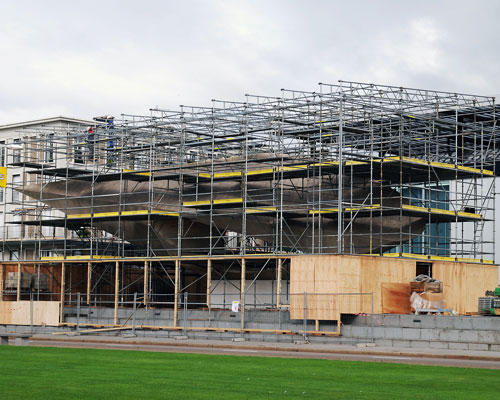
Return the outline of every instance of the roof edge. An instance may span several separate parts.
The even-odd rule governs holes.
[[[33,120],[15,123],[3,125],[0,125],[0,130],[6,129],[19,128],[48,123],[58,122],[62,122],[75,123],[85,125],[91,125],[100,124],[95,121],[69,117],[57,116],[58,117],[53,117]]]

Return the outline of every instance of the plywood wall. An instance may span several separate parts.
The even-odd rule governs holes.
[[[492,290],[497,286],[498,274],[498,267],[495,265],[488,265],[461,263],[440,262],[433,262],[433,277],[443,282],[443,291],[446,307],[451,308],[461,314],[477,312],[478,308],[478,298],[484,296],[486,290]]]
[[[323,294],[315,296],[309,295],[307,301],[307,319],[332,319],[340,313],[371,313],[371,296],[326,296],[327,293],[373,293],[373,313],[394,312],[407,309],[406,304],[396,308],[394,304],[390,305],[390,284],[408,284],[416,275],[416,260],[395,258],[360,256],[328,255],[315,256],[305,255],[291,258],[290,297],[291,319],[302,319],[304,307],[304,292]],[[446,305],[461,314],[477,311],[478,297],[484,296],[485,290],[491,290],[497,286],[497,266],[435,261],[433,265],[433,276],[443,282]],[[385,308],[383,302],[383,285],[385,285],[387,298]]]
[[[415,277],[416,271],[416,261],[407,259],[376,257],[360,257],[361,266],[360,287],[361,292],[365,293],[369,293],[373,292],[374,296],[374,313],[383,313],[382,290],[382,284],[387,283],[408,283]],[[371,312],[364,303],[363,312]]]
[[[374,313],[382,313],[382,300],[381,287],[382,283],[408,283],[415,275],[415,260],[392,259],[372,257],[333,255],[311,256],[298,256],[291,259],[290,306],[292,318],[303,319],[303,292],[324,294],[337,293],[344,293],[344,295],[331,296],[308,296],[307,319],[332,319],[340,313],[370,313],[372,309],[371,296],[357,296],[356,293],[374,293]],[[316,305],[322,309],[316,310],[314,301],[321,302]]]
[[[30,325],[31,319],[30,301],[0,301],[0,324],[25,325]],[[57,326],[59,322],[59,302],[55,301],[33,301],[33,325],[44,325]]]

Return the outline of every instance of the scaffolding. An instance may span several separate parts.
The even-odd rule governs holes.
[[[320,83],[316,92],[283,90],[278,98],[247,94],[243,102],[213,100],[211,107],[180,106],[178,110],[151,109],[148,115],[122,115],[121,119],[104,118],[93,126],[76,128],[39,128],[22,131],[23,152],[10,166],[22,170],[23,181],[11,189],[18,190],[12,223],[18,226],[21,242],[29,243],[30,253],[21,260],[39,265],[56,262],[73,263],[88,271],[88,295],[92,273],[110,286],[100,294],[113,295],[112,269],[127,265],[131,287],[144,275],[143,301],[153,295],[151,275],[163,271],[171,291],[169,303],[177,302],[180,287],[192,285],[215,271],[224,280],[235,266],[256,278],[270,268],[282,271],[289,258],[300,254],[350,254],[492,264],[494,257],[495,166],[499,158],[496,133],[499,108],[492,97],[341,81],[337,84]],[[176,282],[181,260],[192,275],[181,285]],[[210,298],[210,288],[197,287]],[[270,302],[276,306],[281,302],[275,298]],[[245,261],[253,266],[246,272]]]
[[[280,98],[246,95],[246,102],[213,101],[211,108],[181,106],[179,111],[153,109],[149,116],[124,115],[121,122],[112,121],[77,131],[59,130],[23,132],[24,157],[13,165],[23,168],[22,199],[15,197],[19,204],[16,223],[39,239],[57,231],[60,239],[59,248],[52,247],[53,255],[64,259],[84,255],[91,257],[155,257],[193,255],[304,254],[353,254],[438,256],[453,259],[493,260],[495,161],[497,157],[496,138],[496,107],[493,98],[341,81],[338,85],[320,84],[318,93],[283,90]],[[44,259],[40,251],[33,258]]]

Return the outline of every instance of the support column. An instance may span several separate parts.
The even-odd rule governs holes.
[[[3,264],[0,264],[0,301],[3,301],[3,297],[4,279],[4,268]]]
[[[240,289],[241,291],[240,296],[241,318],[241,330],[243,331],[245,323],[245,289],[246,267],[246,260],[242,258],[241,271],[241,280]]]
[[[174,296],[174,327],[177,327],[177,321],[178,301],[178,297],[179,277],[179,260],[175,260],[175,267]]]
[[[338,157],[339,166],[338,175],[338,212],[337,219],[338,217],[337,226],[337,253],[340,254],[343,252],[343,243],[342,239],[343,225],[343,101],[341,98],[339,105],[339,135],[338,150],[339,148]]]
[[[144,290],[144,296],[143,303],[146,307],[147,303],[148,293],[148,277],[149,261],[145,261],[144,264],[144,287],[143,292]]]
[[[119,263],[117,260],[115,263],[115,286],[114,307],[114,325],[118,325],[118,305],[119,285]]]
[[[87,297],[86,304],[89,305],[90,305],[90,301],[91,283],[91,279],[92,275],[91,271],[92,267],[91,262],[88,262],[87,275]]]
[[[282,270],[282,259],[278,259],[277,262],[277,297],[276,302],[277,308],[280,308],[281,306],[281,290]]]
[[[61,275],[60,294],[60,323],[63,323],[64,311],[64,301],[65,281],[65,265],[64,261],[61,265]]]
[[[206,303],[209,308],[210,308],[211,302],[210,303],[211,287],[211,261],[212,260],[208,259],[207,264],[207,288]]]
[[[20,301],[21,295],[21,264],[19,263],[16,265],[18,266],[17,271],[17,293],[16,300],[19,301]]]

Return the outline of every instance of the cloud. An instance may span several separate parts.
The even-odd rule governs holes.
[[[323,1],[200,1],[114,1],[100,2],[92,0],[82,3],[54,1],[24,1],[0,3],[0,53],[3,61],[0,65],[0,124],[61,114],[84,118],[109,113],[116,115],[121,113],[148,114],[149,107],[176,108],[178,104],[211,106],[211,99],[245,101],[244,93],[279,96],[281,87],[314,91],[318,81],[334,83],[340,79],[493,95],[500,93],[500,79],[497,72],[500,64],[500,57],[494,46],[500,30],[495,17],[500,14],[500,6],[493,2],[484,2],[481,7],[471,7],[467,1],[419,2],[418,7],[395,1],[361,1],[352,3]]]

